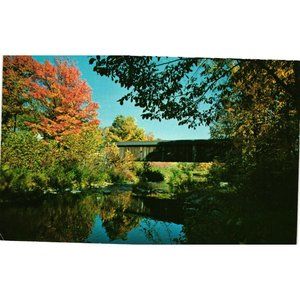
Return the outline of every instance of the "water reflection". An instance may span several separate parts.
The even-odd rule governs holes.
[[[141,217],[136,214],[143,212],[143,208],[142,201],[135,200],[134,201],[130,191],[124,192],[116,192],[112,193],[109,197],[105,197],[100,203],[100,209],[99,213],[102,221],[102,225],[105,229],[107,235],[110,241],[119,240],[127,240],[127,233],[140,224]],[[127,212],[135,212],[135,214],[130,214]]]
[[[13,199],[0,203],[0,232],[5,240],[38,241],[77,242],[118,243],[131,243],[135,244],[158,243],[166,244],[177,243],[182,236],[182,226],[179,221],[180,217],[180,210],[176,203],[164,200],[138,199],[133,196],[131,191],[121,191],[115,190],[109,195],[98,193],[86,195],[79,194],[51,195],[40,196],[35,199]]]
[[[93,221],[96,215],[97,205],[88,197],[79,201],[71,196],[56,196],[54,197],[46,197],[43,199],[32,199],[29,203],[27,198],[24,202],[8,203],[2,203],[0,207],[0,231],[5,240],[38,241],[78,242],[82,241],[89,233],[93,225]]]
[[[100,217],[96,217],[94,225],[90,234],[87,238],[85,242],[98,243],[107,243],[111,242],[121,244],[129,244],[127,243],[136,244],[169,244],[176,243],[182,234],[182,225],[171,223],[159,221],[152,220],[148,218],[141,219],[139,224],[134,228],[127,232],[125,237],[111,240],[106,230]]]

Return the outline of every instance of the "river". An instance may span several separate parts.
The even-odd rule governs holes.
[[[7,240],[30,241],[67,242],[133,244],[170,244],[181,243],[185,237],[183,228],[182,211],[182,203],[173,199],[165,199],[142,197],[138,197],[129,190],[115,189],[106,193],[100,192],[71,194],[71,193],[36,195],[1,197],[0,208],[0,238]]]

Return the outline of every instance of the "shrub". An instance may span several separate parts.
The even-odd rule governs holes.
[[[55,147],[54,143],[46,143],[43,141],[38,139],[37,135],[27,131],[19,131],[8,134],[4,138],[2,144],[1,171],[1,188],[2,190],[6,189],[15,191],[22,190],[30,190],[43,189],[48,183],[48,175],[46,171],[55,161],[54,148]]]
[[[133,155],[128,151],[126,151],[124,158],[121,158],[118,147],[114,144],[107,144],[104,149],[104,158],[106,169],[106,171],[112,182],[117,182],[136,181],[135,170]]]
[[[171,175],[169,179],[169,183],[170,189],[173,193],[178,194],[186,192],[194,188],[195,183],[193,180],[191,171],[184,171],[181,169],[173,169]]]
[[[143,180],[151,182],[160,182],[164,181],[165,178],[163,174],[158,170],[152,169],[150,163],[148,162],[144,162],[143,167],[142,169],[138,171],[138,176]]]
[[[42,139],[32,132],[26,131],[18,131],[7,134],[4,138],[2,145],[1,170],[0,190],[23,191],[74,188],[82,188],[90,186],[94,183],[100,183],[104,181],[105,177],[103,156],[100,148],[101,144],[98,131],[90,132],[84,131],[78,134],[74,134],[64,138],[61,142]]]
[[[153,182],[160,182],[164,181],[164,175],[158,170],[146,170],[148,171],[143,172],[142,176],[148,181]]]

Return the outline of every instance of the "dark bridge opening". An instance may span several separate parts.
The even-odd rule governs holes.
[[[217,140],[212,139],[208,140],[186,140],[164,141],[151,141],[139,142],[135,141],[131,142],[120,142],[116,143],[119,148],[121,157],[124,157],[126,151],[132,152],[136,161],[153,161],[176,162],[209,162],[215,160],[222,161],[225,159],[226,153],[232,149],[232,143],[228,140]]]

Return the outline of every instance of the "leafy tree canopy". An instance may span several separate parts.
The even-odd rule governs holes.
[[[51,64],[48,60],[43,64],[38,62],[29,56],[4,56],[3,75],[3,127],[4,131],[16,131],[16,129],[31,129],[40,133],[45,137],[53,138],[60,140],[63,136],[75,133],[79,133],[84,127],[93,127],[99,123],[97,119],[97,110],[98,106],[92,99],[92,95],[91,90],[87,83],[81,77],[79,69],[73,64],[63,60],[56,60],[55,64]]]
[[[31,57],[27,56],[5,56],[3,59],[3,82],[2,113],[2,131],[11,130],[15,131],[17,129],[18,117],[23,115],[30,116],[34,114],[33,108],[33,101],[31,97],[31,93],[33,90],[33,81],[32,79],[38,63]]]
[[[153,140],[154,138],[152,134],[147,135],[144,129],[138,127],[134,118],[130,116],[127,117],[122,115],[118,115],[115,119],[110,127],[107,127],[104,131],[105,136],[107,141],[109,142],[130,141],[142,141]]]
[[[101,76],[106,76],[128,89],[128,93],[118,101],[122,104],[127,100],[144,109],[141,117],[149,119],[178,119],[179,125],[186,124],[193,128],[201,124],[209,125],[213,121],[218,119],[223,108],[227,106],[229,102],[234,102],[243,99],[242,105],[248,105],[255,97],[263,100],[271,95],[275,101],[283,99],[288,102],[288,109],[292,111],[299,111],[300,96],[300,62],[288,61],[226,59],[194,58],[142,57],[126,56],[93,56],[89,61],[93,66],[93,70]]]

